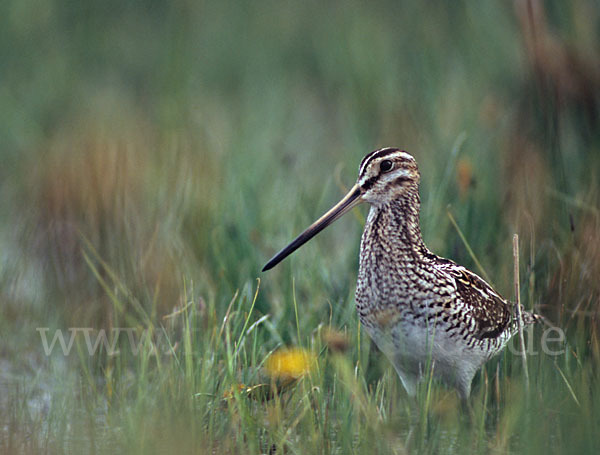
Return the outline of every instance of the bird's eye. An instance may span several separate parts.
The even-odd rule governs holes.
[[[382,160],[380,164],[380,168],[381,172],[389,172],[393,167],[393,162],[390,160]]]

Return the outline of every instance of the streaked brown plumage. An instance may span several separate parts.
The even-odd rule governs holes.
[[[447,384],[456,387],[464,400],[469,396],[472,379],[477,370],[491,357],[501,351],[518,329],[518,322],[512,313],[513,306],[491,288],[482,278],[450,260],[442,258],[429,251],[422,239],[419,223],[420,201],[418,192],[420,177],[416,161],[406,152],[393,148],[384,148],[368,154],[361,162],[357,183],[342,200],[269,261],[263,271],[271,268],[351,208],[364,200],[371,205],[361,241],[360,262],[356,293],[356,304],[359,317],[365,329],[393,364],[408,393],[414,395],[417,383],[422,379],[427,363],[432,362],[434,375]],[[528,325],[538,320],[540,316],[523,311],[523,324]]]

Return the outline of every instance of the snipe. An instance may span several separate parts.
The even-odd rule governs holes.
[[[419,223],[420,201],[418,192],[420,176],[416,161],[410,154],[395,148],[384,148],[366,155],[360,164],[358,181],[344,198],[272,258],[262,270],[270,269],[342,215],[361,202],[368,202],[371,206],[362,237],[360,248],[360,263],[356,293],[356,305],[361,324],[393,364],[407,392],[413,396],[416,392],[416,384],[422,379],[428,364],[432,365],[434,376],[457,389],[463,400],[468,398],[473,377],[478,369],[491,357],[501,351],[518,329],[518,322],[512,312],[513,306],[479,276],[452,261],[433,254],[423,242]],[[540,316],[522,311],[523,325],[533,324]]]

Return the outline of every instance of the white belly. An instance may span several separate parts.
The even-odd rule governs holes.
[[[468,396],[472,379],[477,370],[488,358],[488,354],[478,347],[467,347],[460,338],[451,338],[440,328],[419,326],[412,323],[406,323],[401,320],[386,327],[376,326],[370,324],[364,325],[365,329],[379,348],[393,364],[407,392],[413,396],[416,392],[416,386],[418,382],[428,377],[429,372],[447,384],[456,387],[462,396]]]

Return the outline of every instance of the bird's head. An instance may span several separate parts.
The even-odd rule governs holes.
[[[360,199],[374,205],[382,205],[400,198],[409,191],[417,191],[420,180],[420,175],[416,161],[411,155],[404,151],[394,148],[383,148],[370,153],[364,157],[359,167],[359,175],[356,186],[360,191]]]
[[[263,271],[270,269],[325,228],[334,221],[355,206],[363,202],[376,206],[381,206],[410,194],[418,192],[420,177],[416,161],[411,155],[404,151],[394,148],[384,148],[372,152],[364,157],[359,167],[359,175],[356,183],[342,199],[333,207],[310,226],[294,240],[273,257],[264,267]]]

